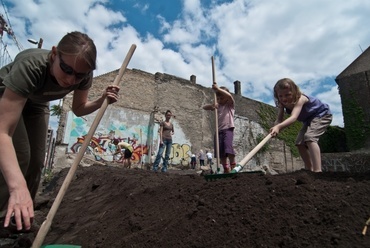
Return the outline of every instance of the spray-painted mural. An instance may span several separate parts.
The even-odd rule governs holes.
[[[148,154],[148,150],[147,146],[142,144],[138,144],[138,140],[134,138],[126,137],[128,138],[115,137],[115,131],[110,131],[108,135],[104,135],[100,133],[97,133],[97,137],[93,136],[88,147],[86,152],[93,155],[97,161],[105,161],[122,162],[123,158],[119,148],[118,147],[118,143],[122,141],[126,142],[132,145],[133,149],[132,158],[131,156],[132,161],[138,163],[142,160],[143,154],[146,155]],[[77,137],[77,140],[70,148],[73,153],[78,153],[82,145],[85,140],[85,136]]]
[[[332,156],[323,154],[322,159],[322,167],[323,171],[330,172],[344,172],[342,171],[357,173],[361,172],[365,172],[369,170],[370,163],[369,160],[370,156],[365,154],[347,153],[339,153],[337,154],[333,154]]]
[[[130,143],[134,149],[131,160],[135,163],[150,163],[156,155],[159,145],[159,138],[158,133],[159,125],[158,121],[152,121],[150,115],[136,111],[125,110],[116,108],[109,108],[106,112],[99,125],[87,149],[86,153],[94,155],[96,161],[113,161],[118,162],[122,161],[121,157],[121,153],[117,152],[117,145],[120,141],[124,141]],[[77,153],[81,147],[89,130],[91,124],[94,120],[95,116],[94,114],[84,117],[77,117],[70,111],[67,116],[66,128],[64,142],[68,144],[68,152]],[[175,121],[173,121],[176,131],[174,136],[170,159],[170,163],[175,165],[190,160],[190,149],[191,145],[189,141],[185,136],[179,124]]]
[[[170,158],[170,164],[188,164],[189,160],[190,162],[191,152],[191,146],[190,146],[187,144],[183,144],[173,143],[172,146]]]

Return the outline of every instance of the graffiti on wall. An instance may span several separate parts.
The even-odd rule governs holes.
[[[97,161],[105,161],[122,162],[122,154],[117,144],[122,141],[126,142],[132,145],[133,149],[131,160],[134,162],[138,162],[142,161],[143,155],[148,154],[148,147],[142,144],[138,144],[138,140],[135,138],[126,137],[128,138],[114,137],[114,131],[110,131],[108,135],[104,135],[98,132],[96,136],[93,136],[87,148],[86,153],[94,156]],[[84,135],[77,138],[77,140],[70,148],[73,153],[78,153],[81,148],[86,136]]]
[[[170,158],[170,163],[173,164],[183,164],[184,162],[186,163],[190,160],[191,154],[191,147],[187,144],[183,144],[173,143],[172,146]]]
[[[93,155],[97,161],[107,161],[111,162],[116,161],[122,161],[120,152],[117,152],[117,142],[124,141],[131,144],[134,149],[132,156],[132,161],[138,163],[149,163],[155,159],[159,144],[159,123],[151,123],[152,127],[150,132],[150,117],[144,114],[127,112],[120,110],[111,109],[107,111],[108,117],[103,119],[100,123],[87,148],[86,153]],[[66,143],[68,143],[68,152],[77,153],[81,148],[89,129],[90,124],[94,121],[94,115],[90,115],[85,117],[78,117],[69,112],[66,124],[66,134],[64,138]],[[182,163],[189,160],[191,155],[190,151],[191,145],[186,137],[179,124],[175,122],[176,126],[176,136],[173,137],[173,143],[170,156],[170,163],[174,165]]]
[[[148,155],[149,151],[147,145],[138,144],[137,139],[128,137],[129,138],[122,138],[114,136],[114,131],[110,131],[108,135],[104,135],[99,133],[95,136],[93,136],[87,148],[86,153],[94,156],[97,161],[122,162],[122,155],[119,151],[118,143],[122,141],[129,143],[133,146],[133,151],[132,155],[131,160],[138,163],[142,160],[142,155]],[[186,163],[190,160],[191,152],[191,147],[187,144],[183,144],[173,143],[172,146],[170,156],[170,164],[181,164]],[[72,153],[78,153],[81,148],[86,136],[78,137],[76,142],[70,146]]]
[[[332,158],[323,158],[322,169],[323,171],[348,172],[362,172],[369,171],[370,166],[369,163],[369,158],[368,156],[360,155],[351,155],[353,156],[348,155],[344,156]]]
[[[324,160],[322,164],[322,170],[325,171],[348,171],[347,167],[343,162],[341,159],[331,159],[329,160]]]

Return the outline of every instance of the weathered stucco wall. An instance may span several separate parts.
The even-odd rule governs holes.
[[[191,153],[198,153],[200,149],[213,151],[213,138],[215,130],[215,117],[213,112],[203,110],[202,106],[212,102],[214,98],[213,89],[204,87],[192,81],[161,73],[152,74],[134,69],[127,69],[121,83],[120,100],[114,104],[109,106],[94,136],[94,143],[89,149],[95,155],[96,159],[113,160],[112,154],[115,148],[112,141],[116,139],[130,141],[136,149],[134,153],[135,161],[150,162],[150,154],[155,155],[158,147],[158,122],[164,118],[163,114],[168,108],[175,116],[172,120],[175,127],[174,143],[171,158],[172,164],[188,163]],[[268,134],[260,124],[258,112],[262,105],[275,111],[274,107],[244,97],[237,94],[233,96],[236,102],[235,129],[234,145],[237,153],[236,158],[238,162],[251,151],[258,143],[259,138]],[[63,113],[60,120],[60,126],[57,137],[57,142],[68,145],[67,152],[74,152],[83,139],[95,117],[96,113],[80,118],[75,117],[70,110],[72,93],[63,100]],[[277,139],[271,139],[261,153],[256,154],[246,167],[251,168],[257,165],[270,167],[280,172],[293,171],[302,168],[303,164],[300,158],[295,158],[291,155],[290,150],[283,142]],[[89,97],[93,99],[97,98],[107,86],[113,82],[119,70],[95,77]]]

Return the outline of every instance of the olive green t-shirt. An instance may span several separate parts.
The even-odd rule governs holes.
[[[49,56],[50,50],[34,48],[35,49],[29,49],[22,51],[15,57],[14,61],[0,69],[0,95],[3,93],[6,87],[18,94],[34,102],[38,102],[40,103],[60,99],[75,89],[86,90],[91,87],[93,74],[83,80],[78,84],[65,88],[61,87],[56,80],[55,77],[50,74],[50,66]]]

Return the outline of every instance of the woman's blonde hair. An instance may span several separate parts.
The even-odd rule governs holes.
[[[277,89],[278,90],[290,89],[292,93],[293,100],[293,104],[296,104],[298,101],[302,94],[299,88],[294,82],[294,81],[288,78],[284,78],[279,80],[278,80],[274,87],[274,97],[276,105],[279,106],[280,104],[277,93]]]
[[[66,34],[60,41],[57,46],[57,49],[59,53],[67,55],[72,55],[84,60],[92,70],[96,70],[96,64],[97,52],[96,47],[92,39],[86,34],[76,31]]]

